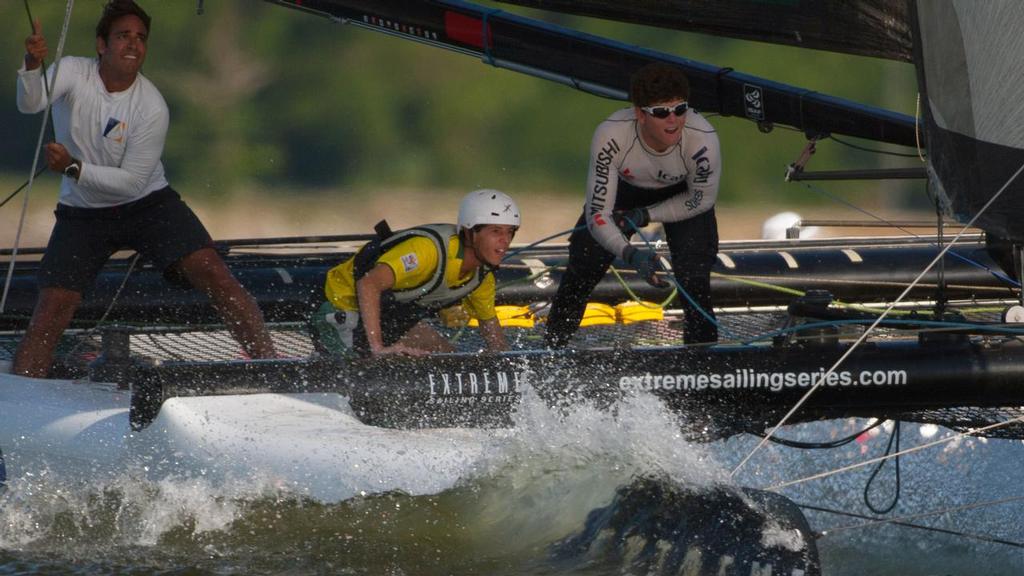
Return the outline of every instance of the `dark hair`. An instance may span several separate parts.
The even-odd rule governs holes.
[[[109,41],[109,34],[113,23],[121,17],[129,15],[135,15],[142,21],[148,34],[150,31],[151,18],[134,0],[110,0],[103,9],[103,13],[96,27],[96,37],[102,37],[105,41]]]
[[[689,83],[683,71],[677,67],[660,62],[656,62],[645,65],[634,73],[631,79],[630,92],[630,98],[634,106],[641,107],[663,102],[667,102],[677,99],[689,100]]]

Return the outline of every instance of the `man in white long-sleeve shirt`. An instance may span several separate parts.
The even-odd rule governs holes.
[[[63,175],[54,227],[38,274],[40,293],[29,327],[14,358],[14,373],[41,378],[49,373],[54,348],[102,266],[116,250],[133,249],[165,270],[172,269],[209,296],[246,352],[252,357],[273,357],[274,347],[256,302],[235,279],[212,246],[212,240],[200,221],[167,182],[161,161],[169,120],[168,108],[158,89],[139,72],[146,58],[150,18],[133,0],[113,0],[106,5],[96,28],[97,58],[65,57],[47,73],[52,96],[56,142],[46,144],[46,160],[50,169]],[[48,104],[41,65],[48,51],[38,21],[27,40],[24,67],[18,72],[17,105],[22,113],[39,113]]]
[[[616,257],[621,258],[653,286],[668,286],[656,273],[661,269],[654,251],[646,247],[631,246],[629,239],[635,231],[651,222],[664,223],[675,278],[700,309],[681,296],[679,300],[685,315],[684,343],[717,342],[717,332],[711,300],[710,273],[718,251],[718,233],[714,207],[717,196],[721,169],[719,142],[714,128],[688,104],[689,84],[682,70],[666,64],[656,63],[640,68],[630,81],[633,107],[616,111],[597,127],[592,140],[584,211],[570,240],[569,263],[551,307],[546,335],[547,344],[555,349],[566,346],[581,322],[589,296]]]

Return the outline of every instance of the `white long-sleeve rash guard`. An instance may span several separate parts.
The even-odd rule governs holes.
[[[67,56],[60,61],[57,83],[53,82],[53,65],[47,73],[53,97],[53,119],[57,143],[62,143],[71,155],[83,163],[78,181],[63,177],[59,202],[73,207],[94,208],[115,206],[136,200],[168,185],[161,160],[169,122],[168,108],[161,94],[149,80],[139,74],[132,86],[125,91],[113,93],[107,91],[99,75],[98,59]],[[45,109],[47,100],[40,68],[27,72],[23,66],[18,72],[17,93],[17,107],[22,113],[36,113]]]
[[[637,188],[660,189],[677,184],[686,179],[686,191],[647,207],[652,222],[675,222],[694,217],[712,208],[717,198],[721,168],[721,156],[717,134],[708,121],[693,109],[687,112],[683,134],[679,143],[662,153],[655,153],[642,142],[633,107],[614,112],[596,128],[592,141],[584,211],[588,228],[595,239],[611,253],[621,256],[629,243],[613,221],[612,214],[617,198],[619,177]]]

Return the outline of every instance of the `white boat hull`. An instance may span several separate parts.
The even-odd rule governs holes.
[[[352,415],[346,398],[337,394],[264,394],[169,398],[152,424],[140,432],[132,432],[129,423],[129,392],[108,384],[60,380],[43,380],[0,374],[0,445],[6,460],[9,481],[53,473],[87,482],[99,476],[133,471],[154,478],[201,476],[211,482],[251,480],[324,502],[340,501],[358,494],[399,490],[412,494],[436,493],[451,486],[470,471],[481,455],[487,432],[467,429],[391,430],[364,425]]]

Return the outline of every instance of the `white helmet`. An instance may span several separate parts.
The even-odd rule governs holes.
[[[516,202],[508,195],[500,191],[492,189],[482,189],[471,192],[464,197],[460,204],[458,219],[458,228],[463,229],[472,228],[478,225],[485,224],[510,225],[518,228],[520,225],[520,214]]]

